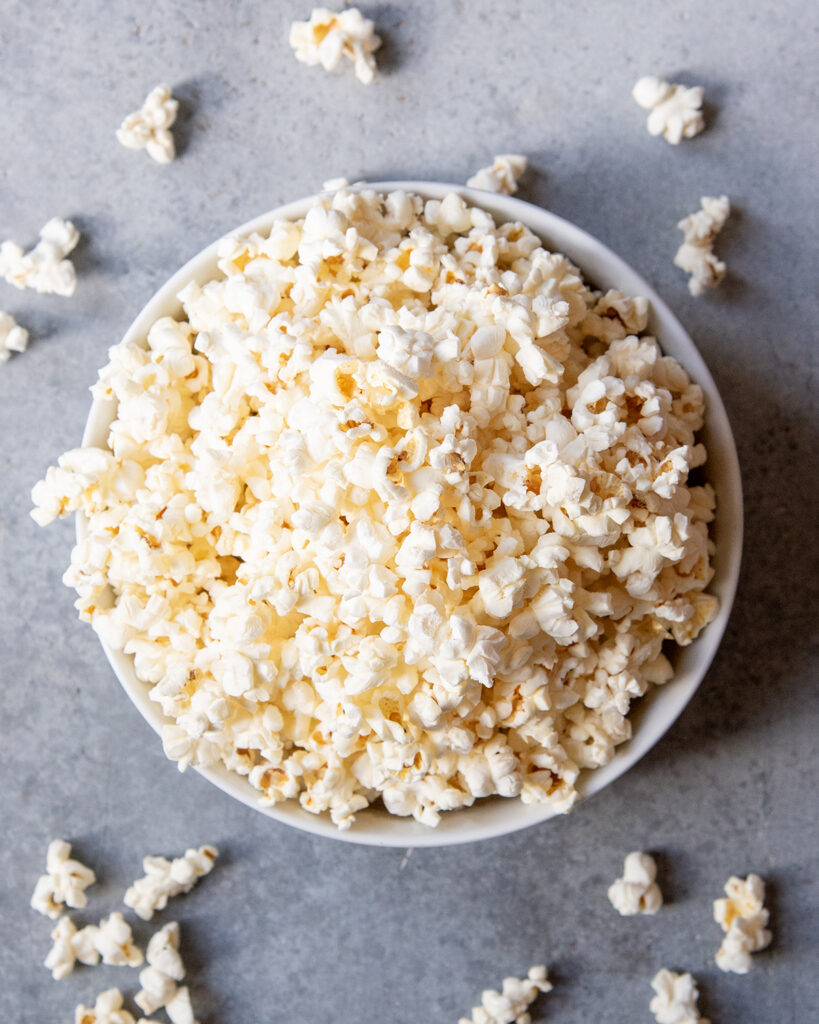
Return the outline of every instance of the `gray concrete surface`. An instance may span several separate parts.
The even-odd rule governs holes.
[[[23,1024],[73,1020],[73,1005],[116,983],[134,992],[136,977],[125,968],[82,969],[56,984],[42,966],[51,925],[27,906],[49,839],[65,835],[101,875],[83,921],[113,909],[146,852],[181,852],[188,843],[215,842],[223,851],[217,870],[172,912],[181,922],[194,999],[202,1024],[265,1024],[273,1021],[410,1024],[454,1024],[486,987],[539,961],[551,965],[556,990],[536,1006],[536,1021],[648,1023],[649,979],[660,966],[693,970],[703,989],[702,1010],[716,1024],[803,1024],[816,1018],[819,888],[817,884],[815,620],[815,460],[817,163],[815,116],[818,11],[808,0],[599,3],[400,0],[364,5],[386,37],[381,76],[371,88],[294,63],[286,42],[289,21],[310,11],[308,3],[81,0],[71,5],[5,0],[0,28],[0,235],[28,243],[54,213],[71,217],[82,230],[77,294],[70,300],[19,292],[0,282],[0,303],[33,332],[30,350],[0,368],[0,674],[1,685],[0,1018]],[[225,230],[332,177],[464,179],[495,152],[526,152],[533,163],[521,194],[580,224],[606,242],[651,280],[691,330],[726,397],[743,465],[747,515],[746,555],[737,606],[720,652],[701,689],[671,734],[622,780],[568,817],[503,839],[447,850],[382,851],[307,837],[232,802],[194,774],[178,775],[117,684],[91,631],[75,620],[71,593],[60,584],[73,536],[69,522],[40,531],[28,517],[30,488],[54,457],[79,441],[95,371],[153,290],[192,254]],[[712,962],[719,934],[710,905],[728,874],[751,870],[769,879],[775,942],[747,978],[720,974]],[[674,224],[706,194],[728,192],[737,211],[719,242],[731,276],[718,293],[694,301],[671,261],[679,238]],[[677,149],[649,136],[629,90],[637,76],[656,71],[706,88],[708,130]],[[117,145],[113,133],[121,118],[161,79],[182,99],[178,162],[163,168]],[[657,850],[668,906],[654,919],[619,919],[604,898],[627,850]]]

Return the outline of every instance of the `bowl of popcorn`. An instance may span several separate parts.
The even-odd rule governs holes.
[[[343,188],[291,203],[252,221],[191,259],[148,303],[100,372],[82,448],[66,453],[32,492],[39,523],[76,511],[79,537],[64,581],[77,590],[80,617],[93,625],[124,688],[181,769],[192,766],[225,792],[271,817],[316,834],[383,846],[443,845],[501,835],[564,813],[630,768],[668,730],[701,682],[726,626],[739,571],[743,515],[738,461],[725,409],[706,366],[683,328],[647,283],[599,242],[560,218],[512,197],[435,183],[407,182]]]

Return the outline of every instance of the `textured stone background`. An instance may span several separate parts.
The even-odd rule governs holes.
[[[24,1024],[71,1020],[74,1005],[113,983],[134,990],[136,977],[126,969],[81,969],[57,985],[42,967],[50,925],[26,906],[49,839],[64,835],[101,874],[87,917],[109,911],[138,872],[141,855],[212,841],[224,851],[217,869],[191,896],[175,904],[202,1024],[261,1024],[268,1021],[452,1024],[475,1003],[482,988],[540,961],[551,965],[557,987],[539,1006],[537,1021],[648,1023],[649,979],[661,965],[694,971],[703,989],[702,1010],[717,1024],[805,1024],[816,1011],[817,888],[816,741],[815,632],[815,455],[811,457],[817,363],[815,133],[817,10],[811,2],[528,2],[404,0],[365,5],[386,38],[382,74],[371,88],[294,63],[286,42],[289,21],[310,11],[304,3],[79,0],[73,5],[5,0],[0,28],[0,235],[29,243],[52,214],[68,215],[82,230],[77,294],[71,300],[20,293],[0,282],[0,304],[33,331],[30,351],[0,368],[0,672],[2,703],[0,1018]],[[71,594],[60,584],[73,536],[69,522],[40,531],[28,517],[30,488],[57,454],[79,442],[95,371],[148,297],[181,263],[222,232],[279,202],[311,192],[330,176],[463,180],[497,151],[524,151],[533,162],[522,195],[574,221],[605,241],[651,280],[687,325],[722,389],[736,432],[746,487],[746,557],[737,605],[722,648],[702,688],[670,735],[621,781],[570,816],[510,837],[456,849],[370,850],[307,837],[236,804],[194,774],[178,775],[116,682],[92,633],[75,621]],[[723,976],[711,960],[720,938],[709,906],[730,873],[752,870],[769,878],[775,940],[749,977]],[[724,191],[738,210],[718,242],[731,277],[714,295],[693,301],[671,261],[679,238],[675,223],[706,195]],[[638,75],[656,72],[706,87],[708,130],[677,149],[649,136],[629,91]],[[182,100],[178,162],[163,168],[115,143],[114,128],[160,79]],[[605,900],[606,888],[630,848],[657,850],[669,906],[655,919],[618,919]]]

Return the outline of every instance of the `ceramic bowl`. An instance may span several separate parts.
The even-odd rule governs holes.
[[[675,316],[645,280],[599,241],[560,217],[518,199],[445,183],[407,181],[369,184],[381,191],[401,189],[439,200],[452,191],[458,192],[465,200],[490,212],[499,221],[519,220],[540,237],[549,249],[564,253],[582,270],[585,279],[600,289],[616,288],[630,295],[642,295],[650,300],[649,330],[657,337],[664,351],[678,360],[704,391],[707,409],[703,438],[709,453],[706,473],[719,498],[713,532],[717,550],[713,563],[715,574],[710,590],[720,598],[720,613],[693,644],[675,652],[675,677],[668,684],[652,689],[632,712],[633,736],[606,766],[582,774],[578,788],[583,799],[600,791],[634,765],[670,728],[698,688],[720,643],[730,613],[739,574],[742,539],[742,503],[739,464],[728,418],[717,388],[699,352]],[[532,826],[552,816],[549,808],[496,797],[479,800],[471,807],[444,814],[438,827],[432,830],[410,819],[392,816],[379,805],[360,813],[351,829],[339,832],[327,815],[317,816],[303,810],[295,800],[265,808],[258,803],[258,794],[243,777],[220,767],[197,770],[218,788],[268,817],[313,834],[361,844],[401,847],[441,846],[491,838]],[[128,329],[125,339],[143,342],[151,324],[160,317],[181,315],[178,293],[192,279],[203,284],[217,274],[216,242],[196,255],[156,292]],[[131,656],[102,647],[126,693],[150,725],[159,733],[164,720],[160,709],[148,696],[148,686],[137,679]],[[116,409],[110,401],[93,401],[82,444],[107,447],[108,430]],[[253,219],[230,234],[268,230],[274,219],[302,218],[316,197],[312,196],[287,204]],[[77,529],[80,538],[88,527],[82,516],[78,516]]]

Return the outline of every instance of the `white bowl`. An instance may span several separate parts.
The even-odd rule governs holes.
[[[739,464],[728,418],[716,386],[699,352],[677,319],[645,280],[605,246],[585,232],[553,214],[518,199],[454,185],[413,181],[377,183],[368,186],[384,191],[401,189],[439,200],[454,190],[470,203],[488,210],[500,221],[519,220],[541,237],[549,248],[567,254],[579,267],[588,281],[600,288],[617,288],[630,295],[643,295],[651,301],[650,331],[658,337],[664,352],[676,358],[705,392],[707,412],[703,436],[709,455],[706,471],[719,499],[712,533],[717,546],[711,590],[721,599],[718,616],[693,644],[676,652],[674,679],[666,685],[652,689],[633,712],[634,735],[606,766],[582,774],[578,788],[583,798],[595,794],[630,768],[657,742],[679,716],[701,682],[718,647],[730,613],[739,573],[742,542],[742,503]],[[315,816],[291,801],[270,808],[259,805],[257,791],[242,777],[222,767],[198,769],[203,776],[225,792],[267,816],[313,834],[361,844],[398,847],[443,846],[500,836],[542,822],[554,813],[547,808],[498,797],[478,800],[472,807],[446,813],[435,830],[390,814],[378,805],[360,813],[351,829],[340,832],[325,815]],[[191,259],[150,300],[127,331],[125,339],[143,341],[151,324],[160,317],[181,315],[182,310],[176,294],[191,280],[205,283],[217,273],[216,242]],[[152,728],[159,732],[164,720],[159,707],[148,698],[148,687],[136,677],[132,658],[103,645],[105,653],[125,691]],[[94,400],[86,426],[82,444],[106,447],[109,427],[116,411],[112,402]],[[242,225],[235,233],[267,230],[274,219],[302,218],[315,199],[315,195],[283,206]],[[88,530],[85,519],[77,516],[77,533],[81,539]]]

